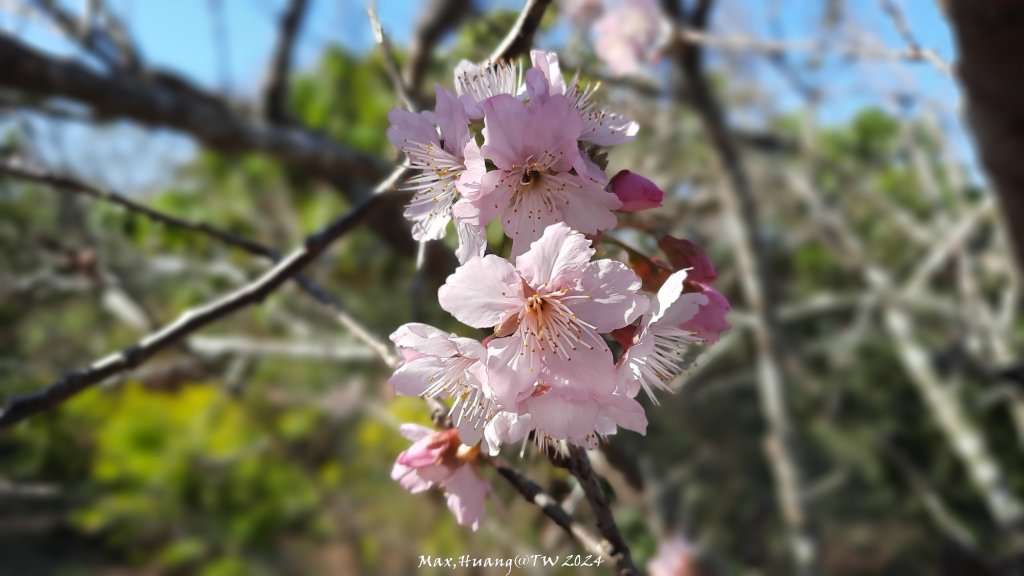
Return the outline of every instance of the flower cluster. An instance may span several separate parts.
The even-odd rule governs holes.
[[[437,293],[441,307],[464,325],[491,332],[484,340],[469,339],[418,322],[401,326],[390,336],[404,359],[389,381],[399,394],[449,400],[453,429],[436,432],[409,425],[402,432],[416,444],[399,456],[392,476],[413,493],[440,484],[459,522],[477,527],[489,487],[474,466],[479,455],[496,456],[503,445],[533,441],[542,447],[572,444],[589,449],[621,427],[645,434],[648,418],[636,398],[641,388],[652,398],[682,371],[682,355],[690,344],[712,342],[724,328],[728,303],[707,285],[716,274],[699,248],[666,237],[662,247],[669,259],[655,296],[642,290],[652,284],[621,261],[595,258],[594,239],[617,224],[617,212],[631,212],[662,205],[663,192],[646,178],[624,170],[610,180],[594,158],[637,135],[638,124],[595,105],[594,90],[563,78],[556,54],[534,51],[526,74],[513,65],[461,63],[456,71],[454,94],[438,86],[435,110],[426,112],[391,111],[388,135],[418,173],[410,182],[415,194],[405,213],[418,240],[443,239],[451,222],[459,239],[459,266]],[[487,253],[486,227],[495,219],[511,241],[508,257]]]
[[[609,147],[634,139],[639,125],[617,114],[598,108],[592,98],[594,91],[575,80],[565,83],[555,54],[536,51],[531,54],[533,65],[524,75],[510,63],[477,66],[464,61],[456,70],[456,95],[438,85],[435,111],[416,113],[396,108],[389,115],[391,126],[387,133],[392,143],[406,154],[412,167],[421,172],[410,181],[416,194],[404,213],[413,223],[413,237],[419,241],[444,238],[449,222],[454,221],[459,240],[458,259],[463,263],[484,253],[486,245],[485,226],[497,217],[512,242],[512,255],[522,254],[550,223],[560,222],[589,235],[615,226],[615,211],[623,205],[616,195],[605,190],[608,178],[581,150],[581,145]],[[481,146],[477,140],[477,128],[484,139]]]

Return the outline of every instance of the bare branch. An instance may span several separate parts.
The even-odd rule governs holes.
[[[434,48],[447,31],[459,24],[472,10],[472,0],[431,0],[423,11],[417,24],[409,50],[409,54],[402,75],[405,84],[413,94],[419,94],[419,88],[427,71]]]
[[[91,185],[77,178],[25,166],[10,160],[0,160],[0,173],[23,179],[53,186],[61,190],[65,190],[110,202],[159,223],[185,230],[199,233],[230,246],[276,263],[283,257],[279,252],[254,241],[199,221],[189,220],[161,212],[110,190]],[[320,304],[330,310],[335,319],[369,347],[388,365],[394,367],[398,362],[390,347],[355,320],[329,292],[311,279],[297,273],[292,279]],[[404,168],[398,168],[378,188],[379,192],[394,192],[395,185],[405,174]]]
[[[276,42],[266,78],[264,83],[262,101],[264,117],[270,122],[284,122],[287,118],[287,101],[288,85],[293,51],[308,3],[307,0],[290,0],[281,18]]]
[[[200,307],[185,311],[173,322],[148,335],[134,345],[103,358],[84,368],[68,373],[40,391],[11,398],[0,412],[0,428],[6,428],[34,414],[57,406],[72,396],[113,376],[138,366],[165,348],[207,325],[247,306],[259,303],[316,258],[335,241],[352,230],[383,203],[386,194],[373,194],[365,197],[348,212],[305,239],[303,246],[295,250],[268,271],[248,284]]]
[[[574,538],[589,552],[599,556],[609,562],[614,562],[614,558],[608,553],[608,544],[592,533],[579,523],[575,518],[559,505],[557,500],[545,492],[541,486],[504,462],[498,459],[490,459],[489,462],[501,476],[505,478],[520,494],[526,501],[539,507],[543,513]]]
[[[601,543],[606,549],[604,556],[611,558],[615,565],[617,573],[621,576],[635,576],[640,574],[633,562],[630,549],[620,532],[611,509],[610,502],[601,485],[600,477],[594,472],[585,449],[570,445],[568,456],[551,452],[548,454],[553,464],[567,469],[578,481],[596,518],[598,528],[605,540]]]
[[[222,152],[258,152],[266,154],[286,165],[335,186],[351,200],[356,200],[368,184],[386,176],[391,168],[390,164],[376,156],[355,151],[333,141],[325,135],[299,126],[274,125],[242,116],[220,97],[200,89],[178,76],[164,72],[148,72],[144,75],[102,75],[77,62],[49,56],[15,39],[0,34],[0,86],[42,95],[64,97],[86,105],[99,117],[125,118],[149,125],[177,129],[189,134],[207,146]],[[395,224],[402,220],[400,206],[392,204],[375,213],[371,229],[399,254],[412,255],[416,246],[405,228]]]
[[[367,9],[368,15],[374,34],[375,41],[380,49],[383,57],[385,70],[403,106],[410,111],[416,111],[416,106],[410,96],[409,91],[398,68],[397,61],[391,44],[383,29],[376,10],[375,1],[369,0]]]
[[[797,39],[777,40],[735,35],[726,36],[711,33],[688,26],[677,27],[674,40],[679,44],[707,47],[732,52],[743,52],[756,53],[775,58],[792,53],[815,54],[825,54],[829,53],[846,58],[889,61],[927,62],[944,74],[952,75],[950,66],[934,51],[918,47],[910,47],[903,49],[893,49],[865,44],[831,45],[821,40],[801,40]]]
[[[675,54],[685,81],[685,95],[698,114],[708,137],[728,180],[728,184],[717,188],[723,206],[735,223],[730,227],[735,239],[737,264],[745,300],[755,319],[752,329],[756,347],[760,399],[769,430],[764,445],[774,478],[777,500],[788,531],[796,573],[804,575],[815,573],[815,541],[810,532],[804,506],[803,481],[795,453],[794,434],[789,417],[781,367],[784,359],[776,307],[771,306],[771,275],[766,263],[766,249],[759,231],[759,209],[749,177],[738,147],[733,138],[720,103],[709,84],[703,66],[702,52],[699,45],[682,44],[677,46]],[[687,20],[683,20],[677,4],[671,0],[665,0],[664,4],[668,11],[675,14],[677,26],[703,29],[709,18],[713,1],[701,1]]]
[[[165,82],[157,82],[126,75],[103,76],[76,62],[48,56],[15,39],[0,34],[0,86],[47,95],[66,97],[85,104],[103,116],[128,118],[146,124],[177,129],[189,133],[210,147],[223,151],[256,151],[268,154],[291,166],[334,182],[342,173],[366,182],[375,181],[388,173],[388,166],[379,158],[351,150],[333,142],[324,135],[300,128],[273,126],[238,117],[218,98],[190,85],[176,88]]]
[[[505,60],[512,60],[530,50],[533,40],[551,0],[527,0],[516,22],[503,40],[490,56],[490,61],[495,62]]]

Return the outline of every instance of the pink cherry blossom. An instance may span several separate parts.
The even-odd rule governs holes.
[[[523,85],[521,67],[517,64],[502,62],[477,64],[463,59],[455,68],[455,85],[458,98],[462,104],[469,119],[478,120],[484,117],[482,105],[490,97],[501,94],[515,96],[521,94]]]
[[[579,113],[582,121],[582,127],[579,140],[588,143],[606,147],[618,145],[634,139],[640,126],[635,122],[616,113],[599,107],[593,97],[596,92],[596,86],[581,86],[577,75],[567,85],[564,80],[556,53],[535,50],[530,52],[533,66],[526,73],[526,90],[532,102],[543,103],[550,95],[565,95]]]
[[[652,300],[650,312],[642,317],[640,327],[620,361],[619,381],[620,391],[630,397],[635,397],[642,387],[654,403],[658,403],[654,393],[655,389],[670,391],[668,383],[679,374],[682,356],[690,345],[701,343],[702,339],[685,327],[695,318],[701,308],[709,304],[708,296],[698,293],[684,293],[684,283],[688,273],[684,270],[676,272],[669,277]]]
[[[700,308],[695,316],[681,326],[683,329],[691,331],[706,344],[712,344],[718,341],[721,333],[732,327],[725,317],[731,308],[727,299],[719,292],[711,286],[701,283],[688,284],[687,291],[692,290],[707,297],[708,303]]]
[[[412,167],[422,172],[409,180],[409,188],[416,193],[403,214],[413,223],[413,237],[421,241],[442,239],[453,216],[453,205],[460,199],[460,190],[464,188],[476,189],[482,174],[479,170],[467,170],[465,157],[467,153],[471,156],[479,156],[479,149],[468,128],[468,119],[460,102],[444,88],[436,86],[436,111],[417,113],[401,109],[393,109],[388,115],[391,125],[386,134],[392,143],[406,154]],[[470,221],[457,222],[456,230],[460,241],[459,261],[467,260],[471,256],[483,254],[486,244],[483,228]]]
[[[591,446],[598,435],[613,433],[616,424],[642,432],[647,424],[641,407],[628,397],[617,395],[615,373],[610,351],[601,335],[632,322],[646,310],[647,300],[639,293],[640,279],[622,263],[609,260],[589,261],[595,252],[586,238],[560,222],[546,228],[541,238],[512,263],[493,255],[475,259],[458,268],[439,291],[440,304],[463,323],[480,328],[496,327],[496,337],[488,343],[486,364],[489,392],[502,410],[532,416],[528,429],[538,430],[538,440],[567,440]]]
[[[466,197],[478,211],[478,222],[487,222],[500,215],[502,228],[513,241],[512,255],[521,254],[551,223],[564,222],[575,229],[588,234],[613,227],[616,223],[614,211],[622,205],[617,198],[603,189],[606,184],[603,174],[590,167],[580,154],[578,144],[582,123],[580,116],[565,96],[555,95],[541,102],[527,104],[507,95],[497,95],[484,103],[485,117],[483,157],[492,161],[497,168],[484,174],[478,190],[465,190]]]
[[[656,0],[621,0],[615,6],[604,13],[602,17],[595,22],[593,29],[595,36],[595,51],[610,69],[613,74],[622,75],[634,74],[641,70],[666,40],[670,27]]]
[[[621,212],[635,212],[661,206],[664,198],[664,192],[652,182],[644,177],[628,170],[622,170],[613,177],[609,184],[610,189],[619,199],[622,203]]]
[[[435,398],[450,398],[454,400],[450,412],[463,443],[472,446],[482,439],[484,421],[493,413],[492,404],[485,389],[484,361],[487,354],[484,346],[475,340],[444,332],[427,324],[409,323],[398,328],[390,337],[398,348],[405,361],[394,373],[389,382],[399,394]]]
[[[484,514],[484,499],[491,489],[490,483],[480,476],[474,465],[477,449],[461,445],[457,433],[453,430],[435,431],[417,424],[404,424],[399,428],[402,435],[415,443],[398,455],[390,476],[413,494],[422,492],[438,484],[447,492],[447,505],[456,518],[459,524],[471,526],[474,531],[478,529]]]
[[[646,565],[650,576],[694,576],[698,574],[694,551],[690,543],[681,535],[676,535],[659,543],[658,554]]]

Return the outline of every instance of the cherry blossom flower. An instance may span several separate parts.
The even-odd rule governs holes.
[[[527,104],[507,95],[490,97],[484,104],[485,116],[483,157],[493,162],[497,169],[484,173],[478,190],[465,189],[466,197],[478,211],[478,222],[487,222],[500,214],[503,230],[513,240],[512,255],[522,254],[531,242],[539,238],[547,226],[556,222],[564,222],[574,229],[589,235],[617,224],[614,211],[622,205],[615,196],[605,191],[606,180],[602,172],[580,154],[578,144],[582,122],[578,113],[565,96],[554,95],[544,101]]]
[[[688,273],[684,270],[676,272],[669,277],[652,300],[650,312],[642,317],[640,327],[620,361],[619,375],[621,392],[630,397],[635,397],[641,387],[656,405],[658,401],[654,394],[655,388],[671,392],[668,383],[679,374],[682,356],[691,344],[699,344],[702,340],[690,330],[684,328],[710,300],[702,293],[684,293],[684,283]]]
[[[454,400],[450,413],[464,444],[473,445],[482,440],[484,420],[493,414],[492,403],[486,394],[485,385],[484,363],[486,351],[483,345],[475,340],[444,332],[429,325],[418,323],[409,323],[398,328],[390,337],[402,354],[404,362],[395,372],[389,382],[399,394],[435,398],[450,398]]]
[[[521,427],[536,430],[538,441],[567,440],[589,446],[595,443],[598,435],[611,434],[617,425],[643,432],[647,423],[641,406],[630,398],[616,394],[616,379],[612,355],[601,335],[632,322],[646,310],[647,300],[639,293],[640,279],[622,263],[609,260],[589,261],[595,252],[586,238],[561,222],[547,227],[540,238],[513,264],[495,255],[474,259],[458,268],[439,291],[440,305],[463,323],[479,328],[495,328],[495,338],[488,343],[486,364],[489,392],[502,410],[530,416],[530,422]]]
[[[563,95],[569,98],[573,106],[580,114],[583,125],[578,140],[599,146],[615,146],[634,139],[640,127],[637,123],[611,111],[598,107],[593,97],[596,92],[596,86],[582,86],[579,82],[578,75],[567,84],[564,80],[556,53],[533,50],[531,54],[532,67],[526,73],[527,92],[532,102],[543,103],[550,95]]]
[[[609,184],[610,189],[619,199],[622,203],[621,212],[635,212],[661,206],[664,198],[664,192],[647,178],[627,170],[622,170],[613,177]]]
[[[718,341],[721,333],[732,327],[725,317],[731,308],[731,306],[727,299],[719,292],[711,286],[701,283],[688,283],[686,291],[702,294],[707,298],[708,303],[700,307],[696,314],[688,321],[682,324],[682,328],[690,331],[705,344],[712,344]]]
[[[689,542],[681,535],[676,535],[659,543],[658,554],[646,565],[650,576],[695,576],[699,573],[693,548]]]
[[[461,444],[457,432],[453,430],[435,431],[417,424],[402,424],[400,428],[401,435],[414,442],[411,447],[398,455],[390,477],[412,493],[419,493],[439,484],[446,492],[447,506],[455,516],[459,524],[470,526],[474,531],[478,529],[484,514],[484,499],[491,489],[490,483],[479,475],[474,464],[479,450]]]
[[[394,109],[387,115],[392,125],[387,132],[389,140],[407,155],[412,167],[422,172],[409,180],[409,188],[416,193],[404,213],[405,217],[414,223],[412,233],[414,238],[421,241],[442,239],[453,216],[453,205],[460,199],[460,188],[477,188],[480,171],[467,171],[465,157],[467,152],[472,156],[479,156],[478,147],[468,128],[468,120],[462,106],[454,95],[438,85],[436,89],[436,111],[417,113],[401,109]],[[486,244],[485,230],[471,221],[461,221],[455,226],[460,240],[459,261],[468,260],[471,256],[483,254]]]
[[[655,54],[658,49],[666,40],[670,30],[667,18],[662,13],[656,0],[623,0],[607,11],[592,25],[595,38],[595,51],[615,75],[625,75],[637,73]]]
[[[476,120],[483,118],[484,114],[482,106],[485,101],[491,97],[500,94],[516,96],[522,93],[523,84],[521,67],[517,64],[502,62],[477,64],[463,59],[455,68],[455,81],[456,93],[469,119]]]
[[[600,437],[615,434],[619,426],[644,434],[646,430],[647,420],[642,406],[633,399],[608,389],[575,386],[568,382],[556,380],[554,385],[542,380],[538,384],[531,395],[518,404],[517,411],[499,411],[486,423],[483,444],[490,455],[497,455],[502,445],[520,443],[533,431],[538,445],[542,447],[564,440],[588,449],[596,448]]]

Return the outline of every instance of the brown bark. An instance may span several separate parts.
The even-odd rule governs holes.
[[[983,165],[1000,198],[1019,264],[1024,270],[1024,74],[1024,3],[1019,0],[947,0],[945,6],[955,34],[959,56],[957,71],[966,95],[968,117]]]

